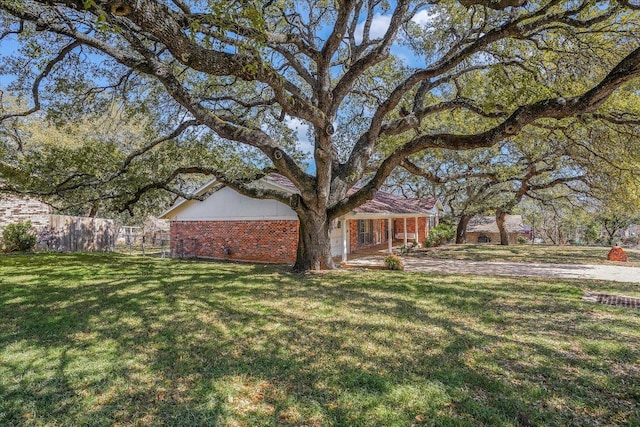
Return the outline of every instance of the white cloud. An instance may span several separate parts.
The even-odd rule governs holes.
[[[382,38],[386,32],[390,25],[391,17],[390,15],[375,14],[371,23],[369,38],[372,39]],[[412,22],[427,29],[437,23],[439,15],[433,8],[428,9],[424,9],[417,12],[412,18]],[[356,28],[355,34],[356,42],[360,43],[362,42],[364,27],[364,22],[361,22]]]
[[[390,24],[391,16],[375,14],[373,18],[371,24],[369,38],[374,39],[383,37],[387,30]],[[357,44],[362,42],[364,27],[364,21],[356,27],[355,36]]]
[[[306,153],[313,153],[313,144],[309,138],[309,124],[298,118],[286,116],[284,123],[289,128],[296,132],[296,134],[300,150]]]
[[[423,27],[431,27],[435,22],[437,20],[438,14],[437,12],[430,10],[423,9],[415,14],[411,21]]]

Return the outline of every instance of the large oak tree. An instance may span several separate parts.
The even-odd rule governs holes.
[[[506,217],[526,198],[546,201],[561,193],[566,197],[604,202],[616,198],[627,198],[627,194],[613,190],[628,186],[625,163],[616,157],[622,152],[616,150],[626,146],[638,146],[634,142],[609,140],[604,145],[591,140],[586,148],[582,142],[583,137],[575,139],[567,135],[578,135],[582,127],[572,122],[571,127],[552,129],[542,129],[530,126],[514,138],[503,141],[492,147],[461,152],[444,150],[431,152],[405,160],[401,165],[405,169],[405,173],[394,172],[391,180],[401,187],[405,181],[415,182],[418,177],[427,181],[426,188],[435,187],[453,216],[458,219],[456,243],[465,243],[465,231],[470,220],[477,215],[495,214],[500,236],[500,244],[509,245],[508,233],[504,226]],[[626,150],[625,159],[638,161],[640,154],[637,150]],[[560,186],[562,191],[552,191]],[[622,129],[616,129],[618,136]],[[605,161],[610,167],[603,167]],[[597,152],[598,148],[606,152]]]
[[[301,219],[296,270],[332,267],[329,236],[331,221],[370,199],[401,161],[417,153],[434,148],[461,150],[492,146],[534,124],[552,126],[570,117],[634,119],[606,102],[624,87],[629,98],[638,99],[638,91],[628,89],[640,74],[640,38],[636,6],[625,1],[541,0],[390,1],[376,0],[306,1],[91,0],[0,0],[0,36],[20,46],[4,63],[4,71],[17,76],[10,89],[32,96],[26,111],[3,114],[1,120],[42,110],[57,111],[56,120],[72,118],[74,109],[95,111],[111,96],[128,105],[137,104],[154,114],[170,136],[177,137],[185,127],[200,126],[211,131],[211,146],[237,152],[248,164],[229,167],[224,162],[181,164],[163,177],[155,177],[130,193],[138,197],[147,189],[172,190],[173,180],[189,174],[208,174],[248,196],[275,199],[290,205]],[[248,182],[262,173],[275,170],[288,178],[299,190],[298,196],[257,188]],[[315,171],[311,172],[284,126],[293,122],[309,129],[310,155]],[[456,129],[449,120],[439,120],[445,113],[474,125],[472,131]],[[132,154],[153,150],[171,138],[158,138]],[[358,191],[347,193],[358,182]]]

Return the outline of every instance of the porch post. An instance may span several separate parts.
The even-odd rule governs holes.
[[[405,216],[403,220],[404,222],[404,243],[403,241],[405,248],[407,245],[407,219]]]
[[[392,219],[388,218],[388,251],[391,255],[393,253],[392,249],[393,241]]]
[[[342,221],[342,262],[345,263],[347,262],[347,231],[348,221],[344,218]]]
[[[419,242],[418,219],[418,217],[415,217],[415,241],[416,243]]]
[[[426,240],[430,231],[429,227],[430,221],[431,216],[430,215],[425,218],[425,240]]]

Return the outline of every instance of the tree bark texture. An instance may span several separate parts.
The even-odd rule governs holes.
[[[294,265],[293,270],[297,272],[302,272],[310,270],[333,269],[334,265],[331,255],[331,244],[330,235],[331,229],[330,222],[326,214],[306,211],[303,213],[298,213],[299,221],[299,234],[296,261]]]
[[[509,236],[505,226],[505,218],[508,213],[499,209],[496,212],[496,221],[498,228],[500,236],[500,244],[505,246],[509,245]]]
[[[462,214],[459,220],[456,232],[456,239],[455,244],[462,244],[466,243],[466,229],[470,220],[472,219],[473,215]]]

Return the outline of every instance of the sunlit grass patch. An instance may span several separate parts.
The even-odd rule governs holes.
[[[607,255],[610,249],[609,247],[565,246],[533,245],[529,244],[504,246],[493,244],[464,244],[462,245],[448,245],[435,248],[428,248],[412,253],[416,256],[423,256],[441,259],[452,259],[481,261],[524,262],[578,264],[606,264],[617,265],[640,266],[640,250],[624,248],[628,258],[628,263],[619,263],[607,261]]]
[[[585,288],[628,294],[634,285],[587,281],[432,275],[413,273],[346,271],[299,276],[274,266],[137,258],[105,254],[50,255],[0,256],[0,425],[146,425],[297,426],[524,425],[635,425],[640,423],[640,313],[636,310],[589,303],[580,299]]]

